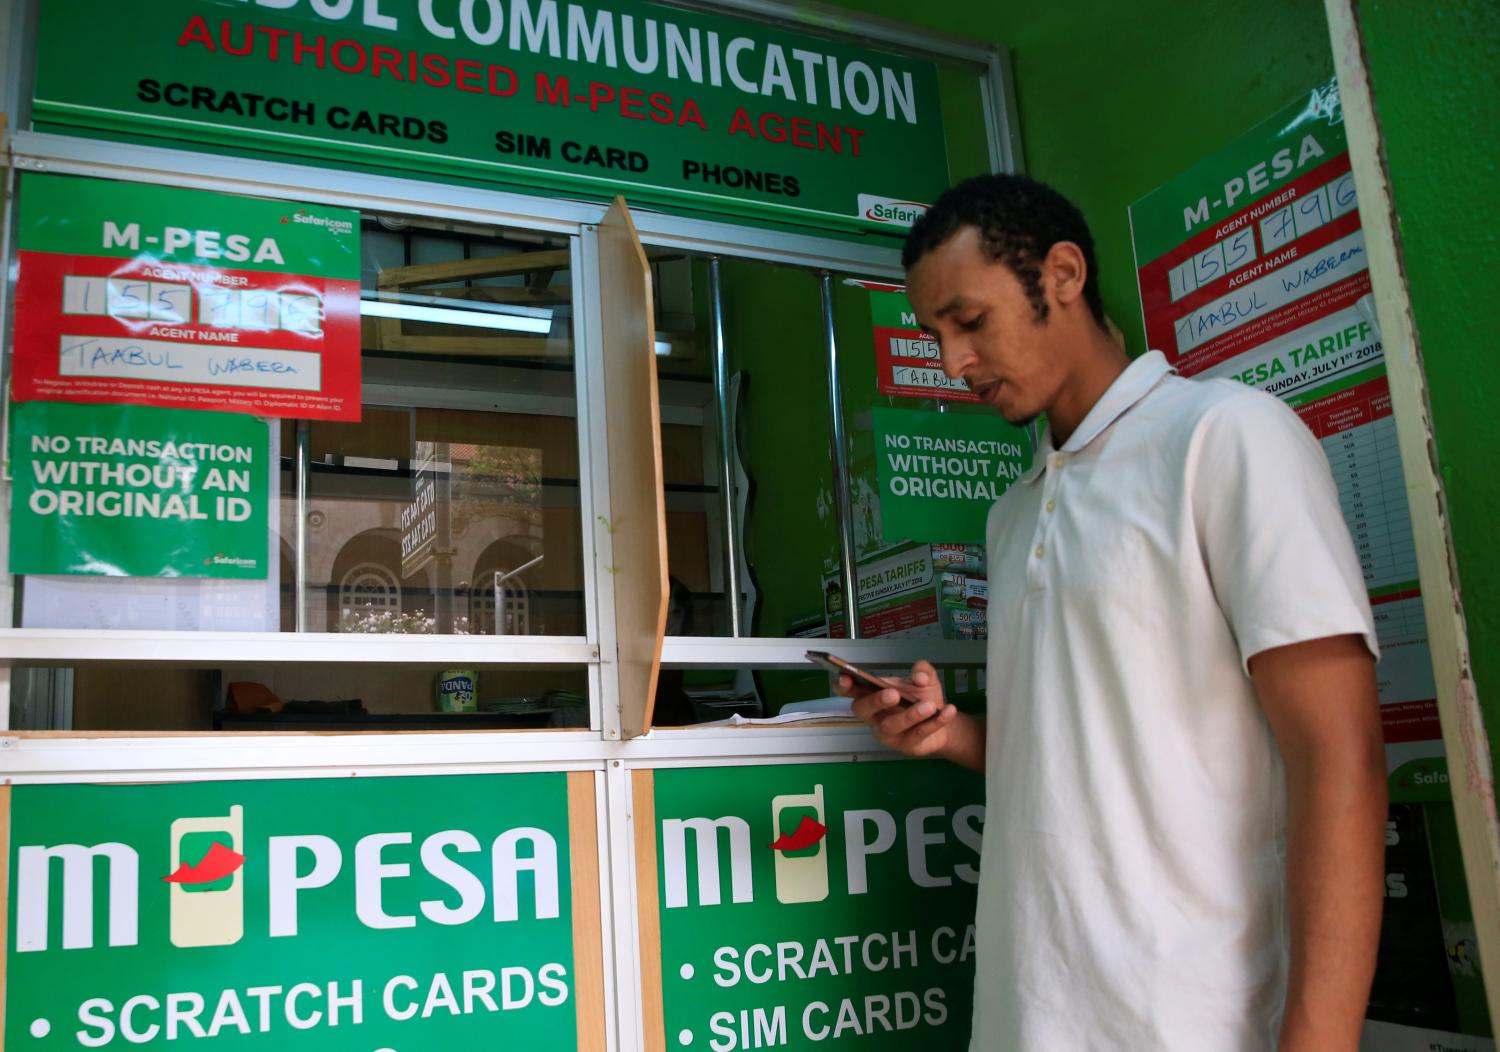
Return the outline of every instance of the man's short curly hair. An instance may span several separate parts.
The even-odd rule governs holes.
[[[967,225],[977,228],[984,251],[990,259],[1004,264],[1015,273],[1034,308],[1036,321],[1046,320],[1048,309],[1041,283],[1041,263],[1055,243],[1066,241],[1076,244],[1083,253],[1087,269],[1083,293],[1094,319],[1102,328],[1105,324],[1092,235],[1079,209],[1051,187],[1021,175],[993,174],[970,178],[945,191],[912,228],[904,244],[903,265],[908,269]]]

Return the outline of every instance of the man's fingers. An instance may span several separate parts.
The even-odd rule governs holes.
[[[913,664],[910,676],[911,681],[914,685],[923,686],[936,682],[936,672],[933,666],[927,660],[919,660]]]
[[[889,711],[879,717],[882,733],[890,735],[902,735],[941,711],[939,704],[932,701],[925,701],[920,703]]]
[[[855,699],[852,708],[857,717],[868,722],[882,718],[883,714],[899,705],[900,700],[899,693],[892,688],[865,694]]]

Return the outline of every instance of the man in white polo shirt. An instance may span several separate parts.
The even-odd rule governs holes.
[[[972,1052],[1355,1052],[1373,974],[1383,890],[1384,764],[1374,673],[1375,635],[1362,578],[1322,449],[1293,413],[1276,399],[1233,382],[1180,379],[1156,351],[1131,362],[1105,330],[1091,237],[1079,211],[1049,188],[1018,176],[984,176],[950,189],[914,228],[905,249],[909,297],[922,325],[940,339],[944,366],[1013,424],[1046,415],[1048,427],[1031,469],[1001,497],[989,515],[988,719],[972,719],[946,704],[931,666],[919,662],[910,675],[927,699],[903,708],[891,690],[858,698],[855,709],[888,745],[914,755],[938,755],[986,772],[988,801],[977,915],[977,966]]]

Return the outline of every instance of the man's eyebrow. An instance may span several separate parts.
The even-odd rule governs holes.
[[[935,317],[940,318],[951,314],[963,309],[966,305],[966,301],[964,297],[960,295],[955,297],[935,312]]]

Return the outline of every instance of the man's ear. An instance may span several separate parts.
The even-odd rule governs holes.
[[[1076,243],[1069,241],[1059,241],[1052,246],[1042,263],[1044,287],[1048,289],[1053,300],[1061,306],[1068,307],[1082,298],[1088,273],[1088,266],[1082,250]]]

